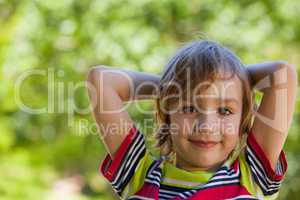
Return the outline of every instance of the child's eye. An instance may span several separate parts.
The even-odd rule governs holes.
[[[225,107],[220,107],[219,109],[218,107],[218,113],[221,115],[229,115],[233,113],[227,108]]]
[[[182,113],[193,113],[197,112],[197,109],[193,106],[184,106],[181,110]]]

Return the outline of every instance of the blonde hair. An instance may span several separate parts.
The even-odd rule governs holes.
[[[215,42],[211,41],[202,40],[200,41],[194,41],[186,45],[175,54],[166,65],[160,81],[159,88],[160,91],[155,103],[156,107],[156,113],[155,117],[157,125],[157,129],[155,132],[154,137],[156,140],[156,147],[159,149],[161,156],[167,157],[171,155],[172,151],[172,142],[170,134],[170,116],[162,110],[166,110],[171,102],[171,99],[162,104],[162,99],[168,95],[176,93],[176,89],[173,85],[168,83],[175,81],[177,83],[183,88],[183,93],[186,94],[187,81],[185,75],[186,70],[190,70],[191,78],[190,83],[191,89],[195,87],[197,83],[204,81],[208,81],[211,83],[218,79],[221,71],[228,72],[230,73],[230,78],[236,74],[242,83],[243,95],[242,114],[240,128],[239,132],[241,137],[240,141],[244,141],[243,137],[250,130],[252,122],[252,116],[251,111],[253,107],[253,100],[254,95],[251,89],[249,76],[245,67],[236,55],[228,49]],[[238,144],[237,148],[241,149],[244,144]]]

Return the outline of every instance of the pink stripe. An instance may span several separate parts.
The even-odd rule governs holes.
[[[122,160],[126,153],[129,147],[132,143],[137,133],[137,130],[135,126],[133,126],[130,130],[126,137],[123,141],[120,146],[116,152],[113,161],[112,159],[110,155],[111,154],[107,154],[105,158],[101,164],[100,165],[99,170],[110,182],[114,180],[113,179],[122,161]]]
[[[142,187],[135,195],[138,195],[143,197],[152,198],[156,200],[157,198],[158,200],[159,194],[159,187],[155,186],[157,185],[151,184],[146,182]]]
[[[280,175],[276,174],[276,173],[272,168],[270,162],[264,152],[260,145],[258,144],[252,131],[252,129],[249,133],[248,138],[248,143],[250,146],[253,151],[254,149],[254,152],[255,156],[259,159],[267,173],[268,176],[271,180],[278,181],[282,180],[283,176],[285,173],[287,169],[287,163],[285,155],[283,151],[281,151],[279,158],[280,161],[283,167],[283,173]]]
[[[240,185],[229,185],[225,186],[221,186],[212,188],[205,189],[198,192],[189,198],[187,199],[192,200],[208,200],[206,199],[213,200],[217,200],[224,199],[233,198],[240,195],[250,195],[250,194],[246,189],[246,188]],[[178,198],[175,200],[179,200]]]

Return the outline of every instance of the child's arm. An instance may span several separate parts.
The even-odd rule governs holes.
[[[87,81],[89,94],[93,109],[93,114],[101,133],[102,139],[108,152],[112,157],[126,136],[133,124],[132,120],[124,108],[123,102],[130,101],[136,99],[142,99],[155,98],[155,85],[157,85],[160,79],[160,76],[122,69],[102,66],[94,67],[89,71]]]
[[[268,62],[259,64],[249,65],[247,68],[250,74],[252,81],[251,85],[263,92],[263,97],[257,112],[255,112],[255,117],[252,129],[255,138],[264,151],[274,170],[282,149],[291,123],[296,99],[297,87],[297,72],[295,67],[284,62],[278,61],[276,62]]]

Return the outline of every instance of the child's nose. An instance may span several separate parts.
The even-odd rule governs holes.
[[[197,132],[203,132],[214,133],[218,131],[219,130],[218,126],[219,128],[218,120],[215,114],[209,113],[205,114],[199,114],[197,118],[196,117],[195,126],[197,128]]]

